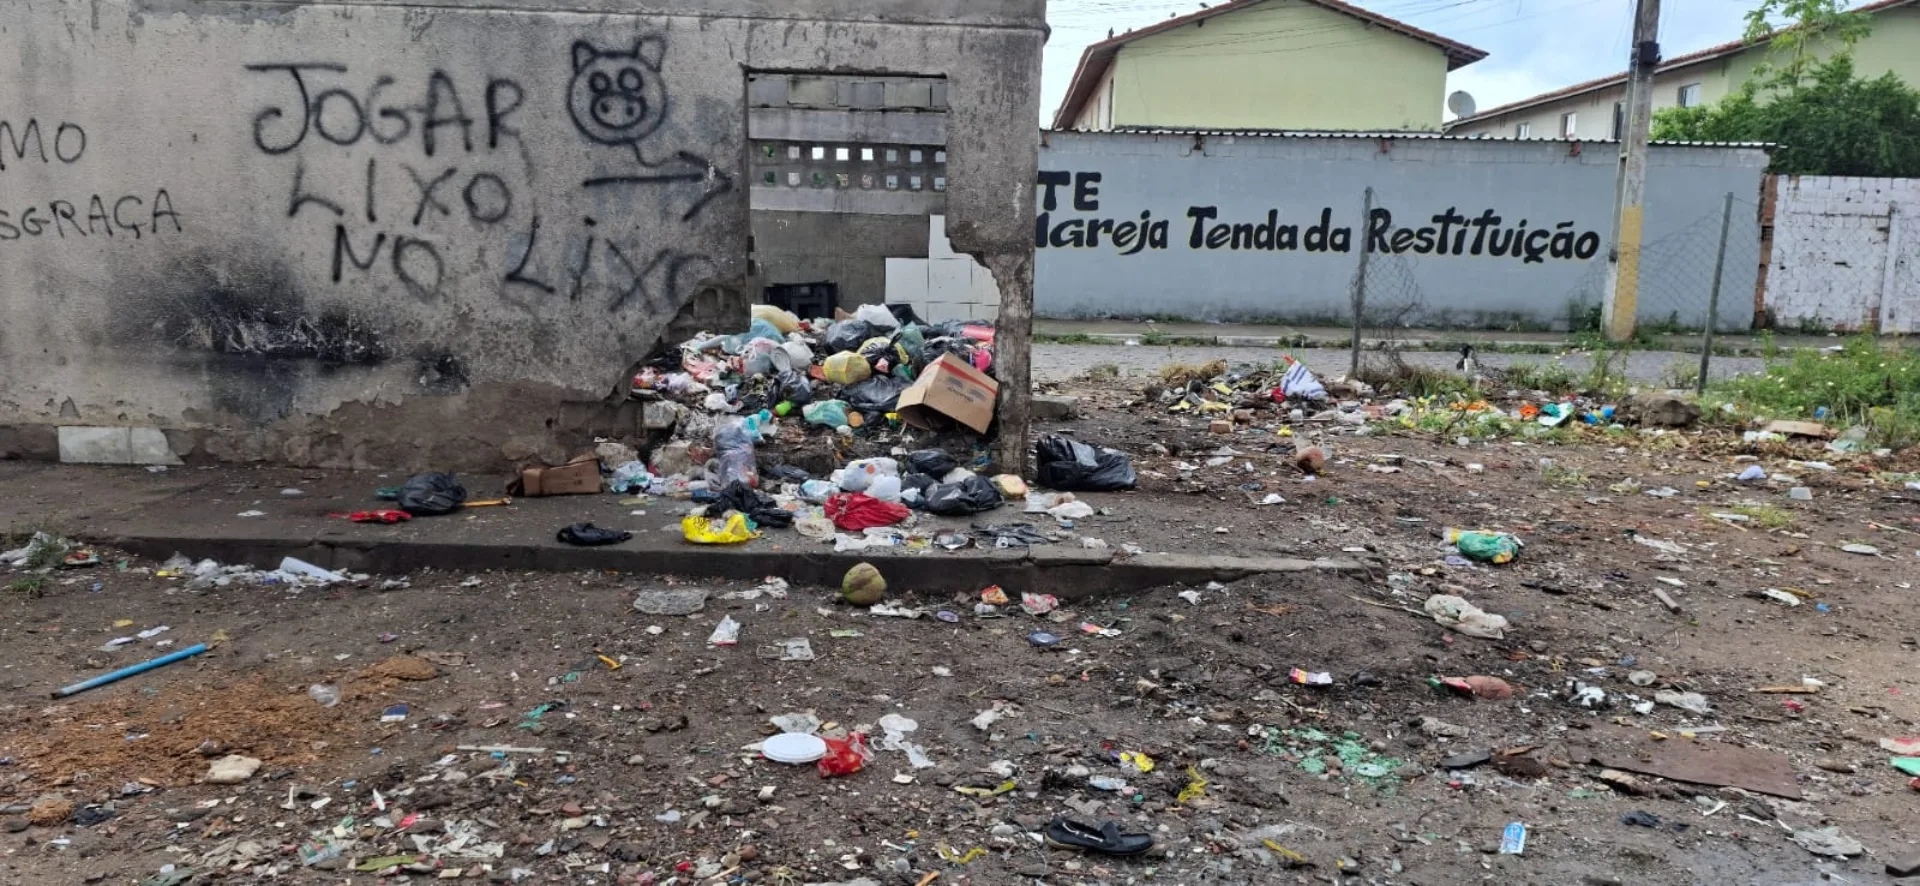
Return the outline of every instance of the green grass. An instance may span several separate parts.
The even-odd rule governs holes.
[[[46,580],[46,576],[39,574],[35,574],[22,577],[12,582],[8,587],[9,591],[35,597],[43,596]]]
[[[1558,464],[1550,459],[1542,459],[1540,465],[1541,480],[1547,485],[1555,488],[1570,489],[1585,488],[1588,484],[1588,477],[1578,469]]]
[[[1537,362],[1515,363],[1506,370],[1507,380],[1512,387],[1524,390],[1538,390],[1558,395],[1575,393],[1578,386],[1578,377],[1559,360]]]
[[[1726,508],[1726,512],[1748,516],[1753,525],[1768,530],[1790,528],[1794,522],[1791,512],[1773,505],[1756,503],[1742,503]]]
[[[1670,362],[1663,371],[1661,378],[1662,384],[1669,389],[1690,390],[1696,387],[1699,376],[1699,368],[1697,360],[1690,358],[1678,358]]]
[[[1708,388],[1708,407],[1732,404],[1736,412],[1748,417],[1795,419],[1813,418],[1821,407],[1828,411],[1828,421],[1844,426],[1865,425],[1871,445],[1897,449],[1920,444],[1920,352],[1893,345],[1885,345],[1870,336],[1862,335],[1846,339],[1837,353],[1803,350],[1769,363],[1766,372],[1716,381]]]

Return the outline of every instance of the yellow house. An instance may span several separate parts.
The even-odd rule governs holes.
[[[1446,130],[1451,135],[1593,140],[1617,139],[1624,124],[1625,72],[1488,109],[1450,122]],[[1656,70],[1652,95],[1654,110],[1713,103],[1739,88],[1768,57],[1768,39],[1750,43],[1735,41],[1664,60]],[[1855,74],[1873,78],[1890,71],[1911,86],[1920,86],[1920,0],[1881,0],[1855,9],[1871,16],[1871,33],[1853,47]],[[1822,58],[1830,53],[1834,47],[1813,40],[1809,50]]]
[[[1299,130],[1436,131],[1440,130],[1447,72],[1487,57],[1485,52],[1337,0],[1234,0],[1095,43],[1085,50],[1053,124],[1054,129],[1177,128]]]

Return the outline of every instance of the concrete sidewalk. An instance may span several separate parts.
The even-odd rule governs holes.
[[[289,555],[332,569],[396,575],[425,569],[571,572],[589,570],[736,580],[781,576],[796,584],[837,586],[847,569],[864,560],[878,565],[896,591],[930,594],[970,593],[992,584],[1047,588],[1060,597],[1237,579],[1256,574],[1362,570],[1362,564],[1349,560],[1205,556],[1153,553],[1127,558],[1063,544],[999,550],[970,547],[956,552],[894,548],[840,554],[791,530],[775,530],[742,545],[718,547],[693,545],[682,538],[678,523],[688,504],[657,498],[643,508],[619,505],[622,497],[610,494],[517,500],[509,507],[489,507],[394,525],[356,524],[330,514],[392,506],[374,499],[374,489],[402,483],[401,475],[268,467],[175,468],[161,473],[129,468],[0,461],[0,534],[17,535],[43,528],[158,559],[174,554],[270,568]],[[607,548],[579,548],[554,540],[559,528],[579,521],[634,532],[634,540]],[[465,476],[471,499],[495,497],[502,485],[499,478]],[[1040,522],[1011,506],[981,515],[979,522]],[[964,533],[972,521],[920,516],[922,524]],[[1088,495],[1082,497],[1097,506],[1104,500],[1139,508],[1139,495]],[[1142,544],[1154,541],[1151,528],[1143,528]]]
[[[1351,329],[1340,327],[1105,320],[1084,321],[1035,318],[1034,329],[1036,337],[1114,343],[1147,338],[1225,346],[1247,347],[1348,348],[1351,340]],[[1410,350],[1440,349],[1453,350],[1468,342],[1484,348],[1565,348],[1575,346],[1573,335],[1560,332],[1515,332],[1495,330],[1426,330],[1412,329],[1385,340],[1370,331],[1363,331],[1363,342],[1368,348],[1388,344]],[[1715,335],[1715,348],[1725,351],[1758,354],[1765,348],[1763,336],[1749,333]],[[1702,343],[1701,334],[1657,335],[1648,350],[1698,353]],[[1839,336],[1775,335],[1772,343],[1781,348],[1826,347],[1840,342]]]

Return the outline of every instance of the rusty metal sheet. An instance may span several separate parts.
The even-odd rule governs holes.
[[[1637,750],[1595,750],[1590,761],[1605,767],[1709,786],[1730,786],[1795,800],[1803,799],[1791,762],[1783,755],[1775,752],[1704,741],[1670,740],[1644,744]]]

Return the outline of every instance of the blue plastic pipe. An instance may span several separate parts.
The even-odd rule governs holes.
[[[52,697],[57,699],[72,695],[170,664],[205,652],[209,649],[204,643],[195,645],[164,656],[108,673],[94,678],[70,685],[52,693]]]

